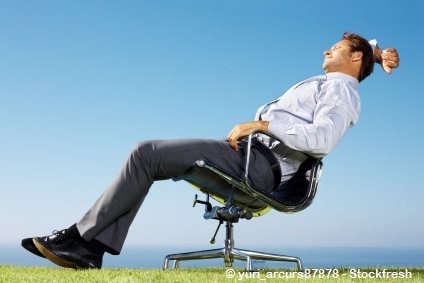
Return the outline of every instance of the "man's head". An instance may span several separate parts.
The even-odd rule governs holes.
[[[326,73],[333,72],[342,72],[356,77],[360,82],[372,73],[374,65],[374,57],[372,48],[367,40],[358,35],[349,33],[344,33],[342,38],[340,41],[333,45],[331,49],[324,52],[325,57],[324,59],[323,68]]]

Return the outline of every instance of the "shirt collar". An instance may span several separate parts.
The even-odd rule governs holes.
[[[326,74],[327,80],[327,81],[332,80],[345,80],[351,82],[356,88],[359,84],[359,83],[358,79],[354,77],[344,73],[340,72],[331,72]]]

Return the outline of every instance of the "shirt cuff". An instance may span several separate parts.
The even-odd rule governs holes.
[[[376,39],[373,39],[369,41],[369,44],[371,45],[373,52],[375,50],[378,45],[378,43]]]

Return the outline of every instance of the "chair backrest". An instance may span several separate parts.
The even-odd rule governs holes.
[[[285,182],[280,184],[277,188],[272,191],[269,196],[277,201],[279,204],[272,207],[278,210],[285,212],[298,212],[310,206],[316,194],[322,170],[322,161],[311,157],[310,157],[302,163],[297,171],[292,178]]]

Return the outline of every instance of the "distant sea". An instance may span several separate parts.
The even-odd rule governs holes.
[[[359,267],[364,267],[368,266],[377,267],[424,267],[424,248],[387,248],[353,247],[331,247],[325,248],[321,247],[319,248],[289,248],[285,249],[279,248],[274,249],[270,248],[258,249],[262,251],[301,257],[304,264],[305,268]],[[120,256],[112,256],[107,253],[104,259],[103,266],[110,268],[161,268],[163,259],[167,254],[199,250],[199,247],[163,247],[159,248],[143,247],[125,247]],[[11,246],[0,245],[0,265],[39,266],[55,266],[48,261],[32,254],[28,252],[19,245]],[[210,259],[212,260],[192,261],[181,262],[181,267],[210,266],[223,266],[223,261],[220,259]],[[288,264],[271,262],[255,261],[255,268],[276,267],[280,266],[289,267],[294,267],[293,263]],[[245,262],[235,260],[234,267],[245,267]],[[219,245],[206,245],[200,249],[219,248]]]

